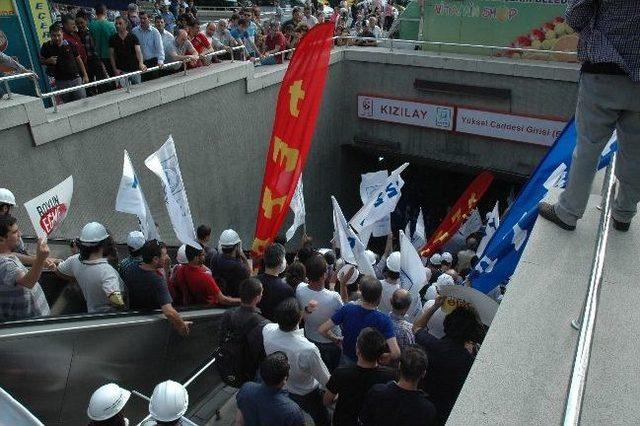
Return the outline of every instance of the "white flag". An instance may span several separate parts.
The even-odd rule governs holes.
[[[19,402],[10,395],[4,389],[0,388],[0,407],[3,407],[0,411],[0,425],[33,426],[43,426],[43,423],[39,421],[36,417]]]
[[[420,207],[418,218],[417,218],[415,230],[411,238],[411,242],[416,250],[420,250],[426,243],[426,232],[425,228],[424,217],[422,209]]]
[[[32,223],[38,238],[46,238],[59,227],[66,216],[68,212],[73,193],[73,176],[69,177],[53,188],[25,203],[24,206]]]
[[[388,177],[388,170],[383,170],[361,175],[360,193],[361,200],[364,206],[384,185]],[[369,238],[372,234],[375,237],[385,236],[391,233],[391,221],[390,214],[387,214],[369,227],[357,232],[366,248]]]
[[[340,247],[341,257],[348,263],[355,264],[361,273],[375,277],[375,272],[369,263],[365,254],[365,248],[359,238],[349,226],[336,199],[332,195],[333,213],[334,222],[336,229],[336,234],[337,238],[340,243]]]
[[[386,180],[384,185],[370,197],[366,204],[355,214],[350,223],[358,233],[363,229],[368,227],[394,211],[401,195],[401,189],[405,183],[399,175],[410,163],[405,163],[393,172]]]
[[[192,219],[186,192],[182,178],[177,155],[173,139],[170,135],[166,142],[154,153],[149,156],[145,161],[145,165],[160,178],[165,196],[165,202],[170,219],[178,240],[184,244],[187,244],[198,249],[202,247],[196,238]]]
[[[420,314],[422,310],[422,305],[419,291],[425,283],[427,279],[426,272],[419,255],[408,236],[404,232],[400,231],[401,272],[400,273],[401,287],[408,290],[411,295],[412,301],[407,313],[408,321],[414,322]]]
[[[141,231],[147,240],[158,239],[156,228],[141,187],[127,151],[124,150],[123,172],[116,200],[115,210],[121,212],[137,215]]]
[[[488,243],[496,231],[500,224],[499,211],[499,201],[497,201],[492,211],[489,215],[485,228],[485,235],[482,239],[476,251],[478,258],[481,259],[485,249]]]
[[[301,174],[290,204],[290,207],[294,214],[294,221],[290,228],[286,232],[286,238],[288,242],[294,235],[297,228],[305,223],[305,219],[306,213],[304,197],[303,192],[303,187],[302,176]]]
[[[473,209],[470,214],[470,215],[460,228],[459,227],[458,233],[466,239],[468,236],[478,231],[482,228],[482,221],[481,217],[477,208]]]

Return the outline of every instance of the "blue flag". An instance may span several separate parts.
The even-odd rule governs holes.
[[[552,187],[561,188],[565,186],[574,148],[576,144],[576,131],[574,118],[566,126],[558,138],[537,167],[529,180],[507,213],[502,219],[499,227],[487,245],[482,257],[478,262],[469,277],[473,287],[478,290],[487,293],[499,285],[508,281],[515,270],[526,245],[538,215],[538,204]],[[617,145],[614,134],[603,151],[600,161],[599,168],[605,167],[609,163]]]

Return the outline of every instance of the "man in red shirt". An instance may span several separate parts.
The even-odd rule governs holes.
[[[276,21],[272,21],[268,24],[267,31],[267,35],[265,41],[266,50],[263,55],[261,62],[263,65],[282,64],[284,55],[277,55],[266,58],[264,56],[283,51],[287,48],[287,42],[285,37],[280,30],[280,23]]]
[[[83,43],[81,39],[78,34],[77,27],[74,18],[70,15],[64,15],[62,19],[63,29],[63,39],[74,46],[78,52],[86,69],[87,69],[87,54]]]
[[[214,51],[207,37],[204,33],[200,31],[199,21],[194,20],[188,23],[188,32],[191,43],[199,55],[204,65],[209,65],[212,61],[216,60],[212,58],[212,54],[206,57],[203,56]]]
[[[203,266],[205,259],[205,251],[186,245],[185,253],[188,261],[188,263],[180,267],[176,274],[176,290],[180,292],[183,305],[203,305],[201,304],[214,305],[218,304],[225,305],[236,305],[240,304],[240,299],[226,296],[222,293],[217,284],[210,271]]]

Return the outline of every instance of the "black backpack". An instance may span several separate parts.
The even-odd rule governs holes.
[[[258,360],[249,342],[249,335],[255,328],[262,324],[264,320],[258,315],[254,316],[241,327],[234,326],[238,323],[237,311],[233,311],[223,321],[221,333],[224,333],[220,340],[220,344],[214,352],[215,359],[214,363],[223,381],[226,385],[238,388],[247,381],[252,381],[255,377],[258,365]]]

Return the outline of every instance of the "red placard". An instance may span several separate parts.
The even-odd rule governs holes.
[[[275,119],[267,158],[254,239],[252,246],[252,254],[257,257],[263,254],[265,246],[275,238],[286,216],[288,208],[300,175],[304,167],[315,128],[327,75],[334,28],[334,24],[329,22],[314,26],[301,40],[286,71],[278,96]]]
[[[448,214],[430,238],[426,245],[423,248],[421,254],[424,257],[428,256],[439,248],[449,240],[460,227],[468,215],[475,207],[490,185],[494,177],[492,173],[488,171],[484,171],[478,176],[474,180],[460,197]]]

